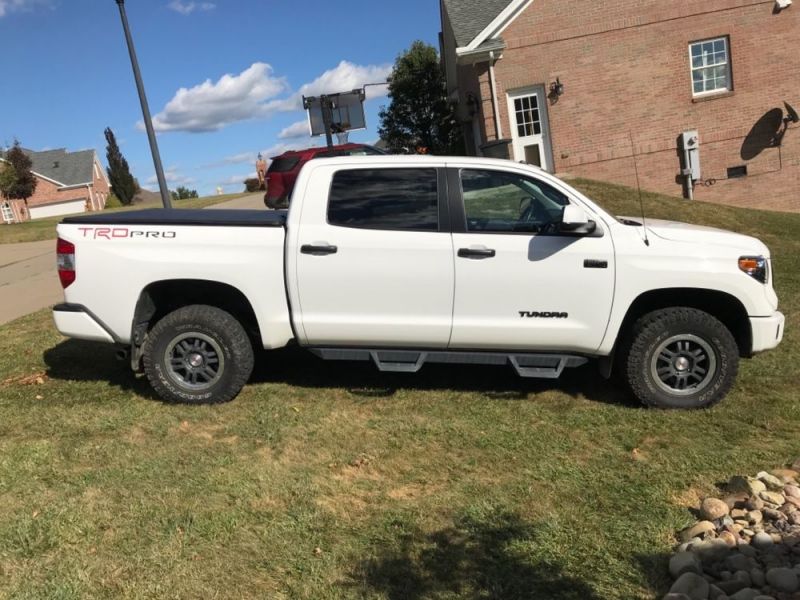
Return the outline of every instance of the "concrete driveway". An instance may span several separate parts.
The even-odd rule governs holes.
[[[55,239],[37,242],[0,245],[0,325],[63,301],[63,292],[57,275],[55,263]],[[213,209],[265,209],[262,192],[222,203],[208,208]]]
[[[55,239],[45,241],[14,244],[7,244],[0,246],[0,325],[18,318],[62,301],[62,289],[55,269]]]

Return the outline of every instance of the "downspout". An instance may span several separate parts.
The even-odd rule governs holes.
[[[92,191],[92,188],[90,184],[87,184],[87,189],[89,196],[90,204],[91,208],[91,212],[95,212],[97,209],[95,205],[94,199]]]
[[[503,138],[503,134],[498,101],[494,66],[495,62],[495,55],[494,51],[489,51],[489,66],[490,88],[492,99],[493,116],[494,120],[496,140],[499,140]]]

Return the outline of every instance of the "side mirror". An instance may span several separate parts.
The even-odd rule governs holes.
[[[564,207],[561,224],[561,231],[579,234],[590,234],[596,230],[596,223],[590,220],[588,215],[580,206],[573,204],[569,204]]]

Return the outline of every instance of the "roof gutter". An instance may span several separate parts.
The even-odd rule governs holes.
[[[489,72],[491,96],[496,139],[499,140],[503,139],[502,124],[501,125],[499,106],[497,94],[495,71],[495,54],[492,49],[489,53]]]

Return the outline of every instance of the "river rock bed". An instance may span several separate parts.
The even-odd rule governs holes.
[[[665,600],[800,600],[800,459],[790,468],[758,473],[755,477],[735,476],[727,483],[720,498],[706,497],[697,511],[699,521],[678,533],[680,544],[669,562],[669,570],[674,582]]]

